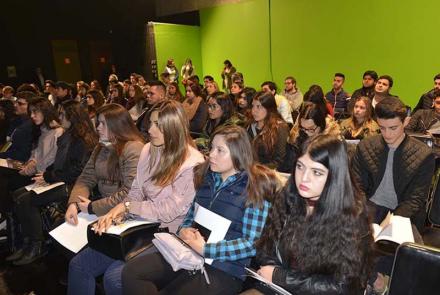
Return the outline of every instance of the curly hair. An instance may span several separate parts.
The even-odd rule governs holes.
[[[72,134],[77,138],[83,141],[88,150],[93,150],[98,143],[98,136],[90,119],[87,112],[82,108],[80,103],[72,100],[69,100],[62,103],[61,106],[60,112],[64,110],[65,115],[67,120],[70,121],[71,125]]]
[[[323,164],[329,171],[324,188],[314,208],[314,212],[308,215],[306,201],[300,196],[293,177],[289,179],[288,184],[276,198],[273,206],[270,210],[266,225],[261,238],[257,243],[257,252],[272,253],[277,249],[284,254],[283,260],[290,268],[294,268],[306,274],[323,274],[332,275],[338,280],[346,282],[351,288],[365,288],[372,265],[372,236],[366,212],[366,206],[352,183],[348,166],[348,159],[345,144],[336,137],[327,135],[318,135],[301,154],[308,154],[313,161]]]

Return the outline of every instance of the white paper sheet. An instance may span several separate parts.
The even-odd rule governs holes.
[[[27,186],[25,186],[25,189],[28,191],[32,190],[33,191],[37,194],[41,194],[41,193],[45,192],[54,188],[66,184],[63,182],[55,182],[57,183],[49,184],[46,183],[42,185],[38,185],[35,183],[31,184]]]
[[[65,222],[50,232],[49,234],[62,245],[71,251],[77,253],[88,243],[87,238],[87,226],[99,218],[95,215],[91,215],[82,212],[78,214],[78,225],[73,225]]]
[[[112,234],[119,235],[126,230],[130,228],[135,227],[141,225],[153,223],[153,222],[141,219],[137,219],[133,220],[123,221],[125,222],[118,225],[113,225],[108,228],[106,232],[108,234]]]
[[[231,221],[205,208],[201,206],[196,203],[195,206],[194,221],[211,231],[210,235],[206,243],[215,243],[220,241],[224,239],[227,232],[231,223]],[[213,261],[212,259],[205,259],[206,263],[211,265]]]
[[[373,224],[374,236],[376,242],[380,240],[386,240],[401,244],[405,242],[410,242],[414,243],[414,236],[412,230],[411,222],[409,218],[404,217],[388,213],[387,217],[384,220],[381,225]]]

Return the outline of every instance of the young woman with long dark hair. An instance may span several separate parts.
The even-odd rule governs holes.
[[[106,104],[97,110],[99,143],[94,149],[90,158],[76,182],[70,194],[66,216],[66,221],[73,224],[77,224],[77,220],[78,208],[84,212],[100,216],[105,214],[116,205],[120,203],[126,196],[131,186],[136,173],[136,168],[143,145],[143,139],[134,124],[127,110],[119,104]]]
[[[217,130],[213,135],[209,157],[209,161],[197,167],[195,181],[198,189],[193,203],[180,228],[179,235],[192,248],[206,258],[213,259],[213,263],[205,266],[211,284],[206,283],[204,275],[198,272],[192,274],[185,270],[174,271],[159,252],[136,258],[128,262],[124,268],[122,276],[123,282],[123,290],[125,294],[163,294],[167,293],[190,294],[198,293],[203,294],[237,294],[240,290],[244,279],[245,267],[249,266],[251,258],[255,255],[254,243],[260,236],[270,205],[271,197],[275,195],[280,186],[273,171],[261,165],[254,164],[252,148],[245,130],[237,126],[226,126]],[[201,206],[231,221],[229,228],[223,240],[215,243],[206,243],[200,232],[196,230],[194,219],[196,206]]]
[[[345,145],[337,136],[319,135],[304,149],[295,163],[295,170],[287,185],[279,196],[275,198],[275,202],[269,214],[268,221],[261,238],[257,243],[257,259],[261,267],[258,272],[261,276],[295,294],[363,294],[371,268],[372,250],[372,233],[368,220],[365,203],[356,190],[352,183],[349,171],[347,151]],[[265,287],[257,286],[266,295]]]
[[[208,115],[207,105],[201,96],[201,90],[199,84],[193,83],[186,87],[186,97],[182,104],[188,117],[190,124],[190,131],[194,134],[200,134],[202,131],[207,119]]]
[[[302,104],[296,123],[290,131],[289,136],[287,141],[285,161],[277,169],[282,172],[291,173],[295,160],[304,144],[311,141],[312,139],[321,134],[326,134],[339,135],[340,131],[336,122],[323,112],[321,107],[317,104],[307,101]]]
[[[146,100],[143,94],[142,90],[140,86],[136,84],[133,84],[128,86],[128,101],[126,107],[130,114],[133,120],[136,121],[143,112],[144,109],[146,105]]]
[[[14,260],[14,265],[24,265],[32,262],[45,254],[45,250],[43,246],[44,238],[40,208],[53,202],[66,202],[70,191],[76,179],[80,174],[89,157],[91,152],[98,142],[98,137],[90,120],[87,113],[81,106],[79,102],[70,100],[65,102],[60,105],[60,120],[65,132],[57,139],[57,152],[53,164],[46,168],[44,172],[36,175],[33,179],[37,184],[49,184],[59,182],[64,182],[65,184],[54,188],[38,195],[32,191],[27,191],[24,187],[14,192],[13,196],[18,223],[20,224],[24,240],[24,246],[5,259],[10,261]]]
[[[289,129],[287,124],[281,117],[277,110],[277,106],[274,96],[269,92],[258,92],[253,99],[252,106],[252,112],[253,120],[248,128],[248,133],[252,140],[252,145],[260,163],[275,169],[284,161],[286,145]]]

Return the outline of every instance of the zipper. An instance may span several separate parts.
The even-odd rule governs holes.
[[[224,190],[227,187],[233,184],[234,184],[240,180],[244,176],[240,175],[238,178],[227,186],[221,188],[215,193],[214,197],[211,201],[209,205],[209,208],[210,210],[213,204],[216,200],[220,192]]]

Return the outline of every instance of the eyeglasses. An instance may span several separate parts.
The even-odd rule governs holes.
[[[15,102],[16,104],[21,105],[26,105],[27,103],[28,102],[16,101]]]
[[[313,133],[317,130],[318,126],[316,126],[313,128],[305,128],[301,126],[300,129],[305,132],[308,133]]]
[[[216,110],[216,109],[220,108],[220,106],[216,104],[208,104],[207,107],[208,105],[208,109],[212,110]]]

